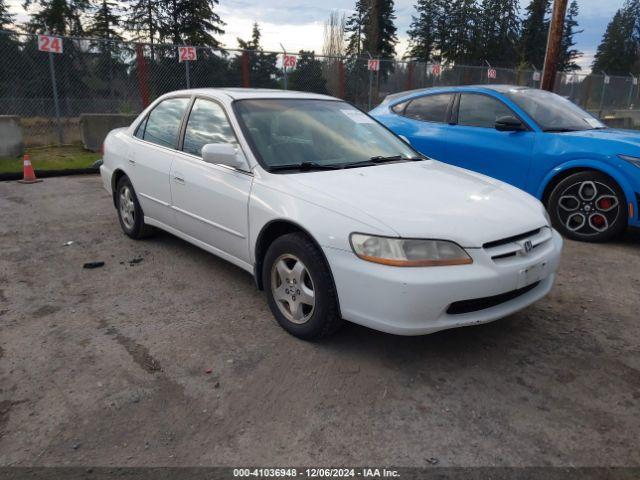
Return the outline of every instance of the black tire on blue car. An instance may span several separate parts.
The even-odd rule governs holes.
[[[144,215],[131,182],[127,176],[122,176],[117,183],[115,193],[115,204],[120,225],[125,234],[134,239],[142,239],[151,235],[154,231],[154,228],[144,223]]]
[[[602,173],[594,171],[583,171],[571,175],[559,182],[553,190],[547,203],[547,207],[553,226],[564,236],[574,240],[592,242],[602,242],[610,240],[620,235],[627,228],[627,213],[625,196],[619,185],[608,176]]]
[[[343,322],[340,316],[336,291],[329,268],[319,248],[304,233],[290,233],[277,238],[268,248],[263,264],[262,278],[270,309],[281,327],[293,335],[306,340],[317,339],[331,335],[339,329]]]

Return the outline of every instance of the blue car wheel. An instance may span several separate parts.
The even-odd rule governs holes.
[[[554,227],[568,238],[581,241],[600,242],[610,240],[623,232],[627,225],[624,195],[619,186],[609,177],[598,172],[588,171],[573,174],[559,182],[550,195],[547,207]]]

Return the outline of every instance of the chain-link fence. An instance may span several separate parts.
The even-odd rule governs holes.
[[[424,87],[479,84],[509,84],[539,87],[541,72],[535,70],[494,68],[487,66],[440,65],[436,63],[348,57],[327,57],[308,52],[274,52],[197,47],[185,50],[175,45],[134,43],[82,38],[60,38],[54,50],[36,35],[0,32],[0,57],[4,65],[0,69],[0,115],[19,115],[26,146],[80,143],[79,115],[87,113],[137,113],[161,94],[177,89],[205,87],[256,87],[297,90],[329,94],[346,100],[364,109],[371,109],[389,94]],[[621,109],[630,110],[640,103],[638,77],[598,74],[559,73],[555,91],[601,117]]]

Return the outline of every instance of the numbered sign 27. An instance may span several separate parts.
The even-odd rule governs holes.
[[[38,47],[39,51],[55,53],[59,54],[63,53],[63,42],[61,37],[46,35],[38,35]]]
[[[368,62],[368,70],[373,71],[378,71],[379,69],[379,60],[377,59],[369,59]]]
[[[178,47],[178,52],[179,62],[193,61],[197,60],[197,52],[195,47],[191,46],[184,46],[182,47]]]
[[[284,55],[283,58],[283,67],[286,68],[295,68],[296,66],[297,60],[297,56],[293,55]]]

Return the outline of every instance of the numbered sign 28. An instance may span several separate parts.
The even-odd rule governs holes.
[[[197,52],[195,47],[191,46],[186,46],[182,47],[178,47],[179,62],[192,61],[197,60]]]
[[[491,79],[496,79],[497,75],[497,73],[495,69],[491,68],[490,67],[487,71],[488,78]]]
[[[434,76],[439,76],[441,73],[442,69],[440,64],[434,64],[431,69]]]
[[[293,55],[284,55],[283,58],[283,67],[286,68],[295,68],[297,63],[297,56]]]
[[[369,59],[368,62],[368,70],[373,71],[378,71],[379,69],[379,60],[377,59]]]
[[[63,53],[63,42],[61,37],[45,35],[38,35],[38,47],[39,51],[55,53],[59,54]]]

